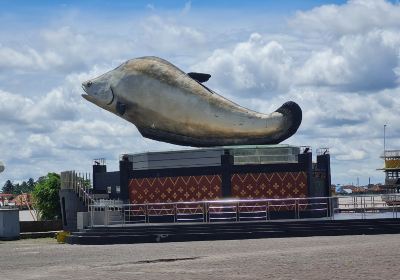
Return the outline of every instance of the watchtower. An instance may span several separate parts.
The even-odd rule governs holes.
[[[380,157],[384,159],[384,168],[380,169],[385,172],[385,188],[389,194],[390,193],[400,192],[400,150],[385,150],[382,156]]]

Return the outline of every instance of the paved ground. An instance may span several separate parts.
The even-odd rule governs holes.
[[[52,239],[37,239],[6,242],[0,242],[0,280],[19,279],[81,279],[155,279],[159,280],[178,279],[305,279],[400,279],[400,267],[398,263],[400,256],[400,235],[378,235],[370,236],[317,237],[250,240],[146,244],[93,246],[67,245],[58,244]]]

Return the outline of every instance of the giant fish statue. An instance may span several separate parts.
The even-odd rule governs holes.
[[[85,99],[110,112],[134,124],[143,136],[152,139],[180,145],[201,147],[235,145],[277,144],[290,137],[297,131],[302,119],[302,112],[299,106],[293,102],[287,102],[275,111],[269,114],[263,114],[245,108],[225,98],[202,84],[210,78],[209,74],[195,73],[186,73],[167,61],[156,57],[142,57],[127,61],[113,70],[93,79],[83,82],[82,87],[86,94],[82,95]]]

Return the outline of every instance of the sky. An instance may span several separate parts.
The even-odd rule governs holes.
[[[134,125],[82,99],[81,83],[116,67],[128,59],[148,55],[164,58],[185,71],[209,73],[212,77],[206,85],[222,95],[250,109],[265,113],[274,111],[287,101],[292,100],[299,104],[303,111],[303,121],[297,133],[282,143],[299,146],[312,146],[315,155],[316,148],[329,147],[331,155],[332,184],[356,184],[358,177],[360,184],[384,182],[383,172],[375,169],[382,167],[383,127],[386,123],[386,149],[400,149],[400,100],[398,96],[400,88],[400,5],[397,1],[371,0],[331,1],[207,1],[201,0],[181,1],[13,1],[0,0],[0,160],[5,163],[6,169],[0,176],[0,188],[7,179],[17,182],[64,170],[91,171],[92,159],[106,158],[109,170],[118,170],[119,154],[182,149],[180,147],[143,138]]]

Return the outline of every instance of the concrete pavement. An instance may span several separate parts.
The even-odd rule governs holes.
[[[77,245],[57,244],[54,239],[35,239],[4,242],[0,242],[0,280],[54,279],[155,279],[159,280],[178,279],[328,279],[397,279],[400,274],[398,263],[400,255],[400,235],[378,235],[364,236],[351,236],[284,238],[198,242],[118,245]]]

